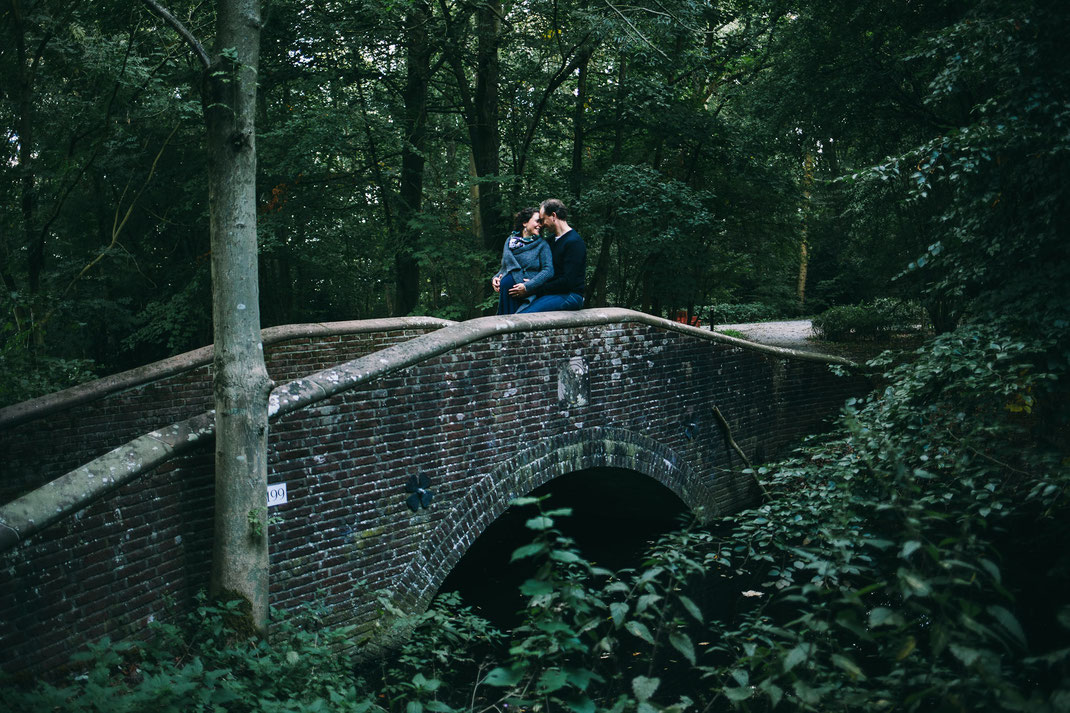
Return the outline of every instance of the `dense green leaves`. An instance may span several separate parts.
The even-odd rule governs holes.
[[[666,313],[729,301],[759,305],[763,317],[890,296],[920,298],[939,332],[967,315],[1015,313],[1026,328],[1065,333],[1070,313],[1065,297],[1067,200],[1066,17],[1058,0],[906,3],[661,2],[626,6],[548,3],[505,4],[494,40],[497,74],[488,79],[475,6],[448,4],[396,6],[375,2],[310,7],[276,0],[265,4],[258,126],[262,316],[266,324],[376,316],[409,308],[457,319],[475,316],[493,302],[485,286],[497,258],[479,231],[549,194],[565,197],[590,248],[588,300]],[[0,167],[0,244],[5,372],[14,374],[0,397],[9,401],[85,378],[89,370],[110,371],[208,343],[209,286],[205,178],[197,84],[181,46],[161,43],[155,17],[142,9],[36,0],[5,13],[0,71],[0,123],[9,137]],[[496,106],[500,164],[495,175],[469,171],[479,149],[471,123],[480,79],[496,82]],[[203,36],[212,22],[206,5],[180,2],[170,8]],[[807,306],[797,305],[802,242],[808,247]],[[480,191],[500,189],[499,214],[482,217]]]
[[[755,60],[774,26],[763,7],[674,1],[628,6],[538,2],[489,9],[458,3],[307,5],[276,0],[264,3],[257,126],[261,314],[265,325],[372,317],[412,310],[457,319],[477,316],[493,303],[486,287],[499,255],[486,247],[504,240],[509,214],[551,195],[565,198],[591,248],[589,300],[668,313],[742,293],[779,293],[792,269],[794,190],[768,147],[747,141],[747,120],[724,110],[761,65]],[[206,180],[199,86],[185,47],[143,7],[33,0],[5,10],[0,45],[0,123],[7,138],[0,163],[0,252],[5,363],[16,374],[0,395],[6,403],[86,378],[85,370],[51,369],[54,378],[30,379],[26,373],[80,360],[103,374],[204,345],[211,340]],[[167,5],[207,47],[211,42],[211,4],[173,1]],[[480,22],[500,13],[497,30]]]
[[[930,322],[939,333],[913,354],[889,354],[871,363],[881,385],[870,397],[849,402],[837,433],[758,473],[775,496],[756,509],[664,538],[639,569],[612,574],[591,566],[555,525],[566,513],[525,497],[533,541],[512,553],[528,569],[526,622],[503,636],[448,596],[412,621],[385,605],[414,635],[402,651],[353,678],[308,639],[282,652],[253,643],[226,647],[212,615],[190,642],[170,639],[144,651],[137,677],[119,676],[133,648],[100,644],[77,662],[85,678],[28,695],[38,709],[179,705],[178,691],[205,709],[317,709],[422,713],[516,708],[647,713],[692,710],[1069,710],[1068,555],[1067,371],[1070,367],[1070,262],[1067,258],[1070,63],[1065,52],[1069,16],[1058,0],[877,1],[503,5],[498,37],[500,174],[472,176],[471,90],[478,82],[476,6],[437,3],[422,24],[404,21],[413,3],[296,4],[266,3],[260,121],[261,261],[265,322],[355,318],[398,311],[397,276],[417,266],[417,309],[460,319],[479,313],[495,260],[480,239],[479,191],[497,186],[510,211],[552,194],[566,197],[589,247],[590,299],[665,313],[705,305],[715,322],[763,318],[795,311],[803,240],[809,257],[807,306],[838,306],[817,327],[873,335]],[[0,249],[4,285],[0,397],[7,401],[207,342],[208,265],[199,111],[184,56],[158,40],[147,14],[91,2],[73,6],[40,0],[5,15],[0,48],[0,118],[8,136],[0,169]],[[404,128],[415,105],[405,82],[417,46],[431,53],[422,139]],[[418,211],[402,189],[416,153],[425,159]],[[200,4],[178,4],[199,31],[211,24]]]
[[[345,711],[363,713],[373,704],[350,677],[348,657],[338,655],[334,648],[353,633],[351,628],[326,630],[311,608],[292,621],[276,614],[273,643],[240,637],[228,629],[224,619],[236,612],[237,601],[221,606],[208,605],[202,598],[196,613],[184,621],[152,624],[150,640],[143,642],[113,642],[106,638],[71,658],[82,673],[61,688],[41,683],[32,692],[3,681],[5,705],[12,711],[52,710],[79,711],[178,711],[199,710],[256,711]]]
[[[229,710],[256,703],[271,710],[278,688],[246,686],[246,676],[271,675],[274,686],[289,685],[279,666],[291,666],[320,682],[290,695],[314,707],[319,697],[344,710],[448,713],[496,706],[559,707],[583,713],[641,711],[772,709],[871,711],[894,701],[904,710],[1059,711],[1070,690],[1064,667],[1070,656],[1070,615],[1061,595],[1070,584],[1064,547],[1070,515],[1070,468],[1035,411],[1053,413],[1057,423],[1066,423],[1066,403],[1056,398],[1067,373],[1041,369],[1050,341],[1009,336],[997,325],[967,325],[941,336],[884,375],[890,385],[848,405],[838,432],[804,447],[789,461],[762,467],[761,476],[774,497],[705,529],[692,527],[662,537],[641,567],[612,574],[591,566],[550,520],[567,516],[563,509],[548,510],[542,497],[519,500],[520,507],[535,507],[533,542],[516,549],[532,575],[521,589],[528,598],[523,624],[502,636],[447,594],[425,613],[408,618],[387,599],[383,610],[398,618],[390,627],[413,632],[403,650],[362,668],[355,684],[345,666],[320,668],[309,637],[278,650],[258,643],[255,656],[244,648],[219,648],[225,632],[210,606],[187,643],[173,626],[160,629],[166,638],[141,652],[143,673],[133,679],[116,678],[134,645],[102,643],[76,660],[104,690],[93,693],[117,707],[151,696],[170,701],[164,691],[195,691],[207,704],[233,700]],[[18,700],[80,711],[91,699],[88,688],[20,690]],[[1030,388],[1031,412],[1013,409],[1023,386]],[[196,653],[174,665],[173,646]]]

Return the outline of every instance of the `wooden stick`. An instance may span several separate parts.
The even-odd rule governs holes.
[[[771,495],[762,483],[758,479],[757,474],[749,460],[741,448],[732,437],[730,425],[717,406],[713,406],[713,413],[721,426],[724,437],[738,454],[751,472],[752,479],[762,493],[764,499],[771,499]]]

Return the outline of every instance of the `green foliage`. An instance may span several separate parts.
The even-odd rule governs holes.
[[[13,325],[7,324],[0,327],[0,407],[19,402],[44,394],[51,393],[95,378],[97,366],[91,359],[69,359],[46,355],[37,355],[17,336]]]
[[[488,662],[491,654],[497,651],[503,640],[503,634],[462,604],[457,593],[441,593],[427,611],[415,615],[401,611],[386,597],[380,599],[384,612],[393,618],[388,636],[401,635],[406,639],[399,651],[374,661],[367,662],[357,669],[358,685],[362,690],[377,691],[374,697],[379,707],[393,713],[419,713],[424,710],[434,713],[446,713],[464,707],[462,702],[471,694]]]
[[[896,702],[909,711],[989,707],[998,710],[1062,710],[1053,702],[1067,695],[1060,664],[1070,653],[1066,631],[1058,635],[1066,585],[1066,556],[1039,543],[1056,543],[1067,534],[1060,512],[1066,512],[1070,472],[1058,453],[1044,447],[1048,425],[1022,416],[1057,395],[1049,385],[1066,374],[1038,371],[1035,364],[1046,362],[1047,345],[1015,338],[995,328],[967,325],[892,371],[889,390],[847,408],[844,436],[806,449],[796,460],[758,472],[779,497],[736,520],[719,560],[738,575],[754,577],[762,606],[720,637],[720,649],[749,671],[750,683],[773,705],[782,696],[793,696],[802,709],[865,709]],[[1040,546],[1028,564],[1015,559]]]
[[[504,701],[511,706],[565,708],[582,713],[596,710],[681,711],[692,703],[685,695],[666,707],[653,701],[661,680],[653,675],[666,645],[695,664],[695,647],[684,623],[687,617],[703,618],[697,606],[687,597],[676,593],[688,576],[702,572],[702,564],[690,559],[685,552],[692,539],[707,540],[709,535],[681,532],[673,545],[653,550],[644,570],[613,573],[590,564],[555,527],[555,519],[570,515],[569,508],[542,510],[542,499],[520,498],[514,505],[539,505],[539,514],[528,520],[527,526],[537,533],[534,542],[514,550],[513,560],[532,560],[534,575],[521,586],[521,592],[529,597],[525,622],[514,630],[507,657],[482,680],[484,685],[501,689]]]
[[[87,711],[156,711],[162,713],[196,710],[239,712],[308,713],[328,710],[361,713],[373,706],[355,688],[348,659],[337,650],[352,632],[348,629],[326,629],[312,608],[293,620],[274,615],[272,641],[237,637],[225,622],[239,611],[238,601],[214,606],[200,594],[196,609],[184,622],[153,622],[148,640],[112,642],[108,637],[72,656],[71,664],[76,673],[59,686],[41,682],[26,690],[3,681],[6,709],[19,712],[50,710],[77,712]]]
[[[186,131],[189,119],[198,120],[201,106],[187,89],[188,69],[170,61],[174,55],[124,9],[45,2],[34,2],[5,16],[0,44],[9,49],[0,65],[0,122],[9,140],[3,143],[0,167],[0,261],[5,294],[4,312],[17,326],[20,341],[33,343],[36,358],[91,359],[109,371],[163,354],[151,349],[133,356],[119,344],[134,328],[134,316],[144,302],[184,284],[185,271],[197,254],[196,223],[207,197],[189,195],[196,173],[184,159],[199,149],[196,137]]]
[[[132,350],[151,345],[169,352],[177,352],[191,345],[211,343],[211,314],[200,307],[211,302],[208,269],[206,264],[190,276],[189,282],[158,300],[150,300],[134,318],[133,331],[122,342],[126,349]]]
[[[428,213],[414,218],[412,228],[419,236],[415,256],[419,264],[423,288],[417,312],[447,319],[462,320],[480,316],[486,308],[497,306],[497,294],[485,297],[484,292],[489,289],[489,276],[494,274],[501,256],[492,261],[475,241],[472,235],[449,225],[443,217]]]
[[[708,323],[712,325],[768,321],[796,316],[795,314],[786,314],[776,306],[764,303],[752,302],[750,303],[719,303],[697,308],[698,315],[707,314]]]
[[[760,301],[792,314],[802,239],[810,248],[808,304],[821,308],[893,294],[924,299],[938,331],[952,328],[957,319],[1013,304],[1037,323],[1066,319],[1070,306],[1057,288],[1070,279],[1064,257],[1067,187],[1065,15],[1058,0],[907,3],[837,0],[798,7],[768,2],[711,5],[676,0],[621,8],[541,1],[504,8],[496,88],[501,162],[496,177],[470,177],[468,108],[458,82],[476,83],[475,5],[447,16],[432,3],[424,23],[404,20],[414,6],[366,0],[345,8],[274,1],[265,9],[257,129],[262,312],[265,325],[378,316],[399,309],[397,278],[411,275],[419,311],[464,319],[488,307],[486,284],[494,259],[477,235],[474,190],[502,184],[502,214],[552,194],[566,199],[588,244],[592,298],[664,314],[713,302]],[[154,14],[91,1],[75,7],[49,0],[30,4],[0,28],[5,61],[0,68],[0,123],[9,134],[0,163],[0,278],[16,302],[2,306],[20,332],[31,332],[39,354],[62,360],[92,359],[107,373],[205,344],[210,338],[206,173],[198,82]],[[432,57],[419,160],[405,169],[407,93],[409,35],[419,28]],[[212,24],[209,6],[187,2],[172,8],[197,33]],[[400,186],[407,169],[421,174],[419,210],[410,212]],[[586,57],[582,103],[577,72],[557,74],[579,56]]]
[[[341,650],[350,632],[283,622],[270,642],[231,638],[224,608],[201,604],[190,623],[155,625],[148,643],[100,642],[76,659],[77,675],[59,686],[4,687],[4,704],[17,710],[335,710],[446,713],[511,708],[619,713],[743,710],[1067,711],[1070,707],[1068,472],[1070,267],[1066,252],[1070,144],[1065,43],[1070,17],[1059,0],[904,3],[833,0],[810,4],[669,2],[629,7],[534,2],[511,14],[501,47],[501,156],[512,156],[516,203],[524,196],[577,195],[573,223],[588,240],[591,277],[609,302],[657,311],[708,304],[710,323],[746,322],[790,315],[802,236],[811,248],[810,294],[818,303],[851,305],[814,320],[825,338],[874,337],[926,322],[913,302],[872,301],[891,291],[923,300],[939,335],[910,357],[877,359],[886,387],[847,408],[839,432],[756,474],[775,496],[761,507],[665,537],[636,570],[611,573],[590,565],[554,524],[568,513],[531,500],[533,540],[512,555],[531,566],[525,624],[502,635],[449,595],[415,618],[382,606],[411,637],[403,650],[354,676]],[[3,26],[2,46],[41,48],[31,93],[20,97],[30,58],[0,64],[0,120],[10,136],[0,162],[0,252],[5,292],[0,398],[11,402],[111,367],[205,344],[208,324],[205,162],[188,64],[122,8],[42,2]],[[422,209],[408,225],[397,225],[403,135],[406,25],[389,1],[317,7],[274,1],[265,16],[259,133],[261,260],[265,323],[377,316],[390,310],[396,255],[408,249],[420,265],[420,310],[460,319],[480,309],[493,260],[476,240],[472,178],[459,79],[472,79],[471,13],[456,7],[454,46],[432,40],[440,74],[431,79]],[[540,97],[572,45],[589,33],[592,42],[583,107],[576,76]],[[433,6],[428,36],[446,39],[445,20]],[[116,218],[133,207],[121,239],[108,248]],[[567,175],[568,148],[583,160],[577,182]],[[166,143],[165,158],[142,194],[151,160]],[[189,2],[179,15],[209,24]],[[104,257],[87,276],[71,281],[103,251]]]
[[[1070,83],[1063,44],[1069,22],[1060,2],[978,2],[960,14],[940,15],[913,46],[901,49],[900,62],[926,79],[919,101],[936,124],[866,168],[845,174],[844,180],[856,193],[881,194],[902,205],[903,229],[914,236],[899,241],[912,252],[900,282],[942,304],[941,331],[953,325],[955,319],[988,311],[999,314],[1012,304],[1022,319],[1036,323],[1065,318],[1070,310],[1064,289],[1068,271],[1065,249],[1067,151],[1065,103],[1056,98]]]
[[[609,168],[586,194],[578,212],[596,219],[585,224],[583,233],[590,244],[590,263],[597,251],[609,250],[615,257],[613,271],[617,276],[607,291],[610,303],[635,307],[656,313],[705,301],[712,271],[719,263],[716,226],[705,205],[711,197],[645,166],[616,165]]]
[[[867,304],[833,307],[823,312],[812,320],[812,328],[817,338],[834,341],[877,340],[889,338],[897,334],[916,333],[925,329],[929,317],[919,303],[889,298],[882,298]]]
[[[268,508],[254,508],[247,511],[247,519],[246,517],[250,537],[254,539],[260,539],[264,537],[266,527],[283,523],[281,516],[267,516]]]
[[[187,710],[192,705],[229,710],[343,710],[400,713],[477,713],[491,708],[566,709],[580,713],[682,713],[687,710],[974,710],[1060,712],[1070,700],[1070,606],[1070,554],[1061,546],[1070,536],[1070,468],[1064,430],[1070,418],[1064,341],[1022,335],[1010,321],[964,324],[894,365],[889,354],[871,364],[888,367],[885,386],[863,400],[849,400],[838,432],[808,444],[787,461],[759,468],[756,474],[774,496],[761,505],[703,527],[691,526],[662,537],[639,567],[614,573],[592,565],[556,527],[569,508],[549,508],[544,498],[519,498],[513,506],[530,507],[531,542],[515,548],[511,559],[529,564],[524,623],[501,634],[448,594],[420,615],[407,615],[385,598],[381,603],[398,631],[412,632],[403,648],[353,672],[337,649],[352,632],[323,630],[312,613],[300,625],[282,622],[269,642],[234,640],[225,623],[228,609],[201,604],[188,629],[156,623],[149,644],[103,642],[78,657],[76,677],[62,685],[4,690],[16,710]]]

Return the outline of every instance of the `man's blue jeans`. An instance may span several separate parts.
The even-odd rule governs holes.
[[[528,305],[521,306],[517,313],[528,313],[554,311],[569,310],[580,310],[583,306],[584,300],[583,295],[576,293],[567,293],[565,294],[555,294],[545,295],[538,297]]]

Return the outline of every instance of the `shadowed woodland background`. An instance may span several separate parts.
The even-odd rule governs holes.
[[[612,304],[664,314],[726,302],[763,303],[788,316],[885,296],[921,298],[940,331],[978,308],[1053,296],[1044,286],[1063,284],[1066,171],[1064,12],[1058,2],[831,2],[650,0],[631,5],[564,0],[522,2],[264,2],[258,122],[260,279],[263,325],[421,313],[460,319],[482,314],[489,304],[487,286],[514,211],[550,195],[564,198],[589,246],[589,305]],[[0,307],[0,401],[7,403],[211,342],[205,142],[196,63],[179,38],[137,3],[19,1],[0,9],[0,195]],[[200,37],[211,39],[212,7],[176,1],[169,8]]]

